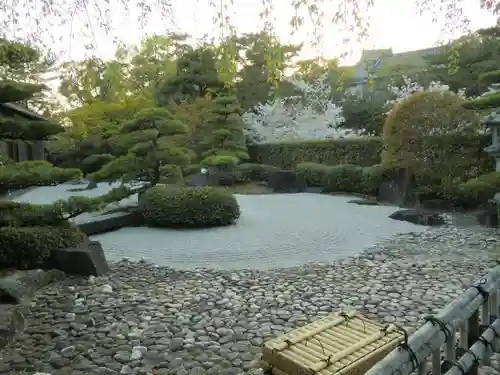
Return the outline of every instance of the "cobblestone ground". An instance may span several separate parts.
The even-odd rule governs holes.
[[[53,374],[150,374],[154,367],[156,374],[206,375],[213,374],[258,374],[262,371],[256,368],[263,341],[337,310],[354,308],[379,321],[399,324],[410,329],[418,326],[423,315],[436,312],[447,304],[475,279],[482,276],[495,265],[500,238],[494,230],[474,228],[462,229],[448,226],[420,233],[400,235],[383,242],[362,255],[330,264],[265,271],[222,271],[202,269],[191,271],[182,271],[140,263],[120,262],[112,266],[112,272],[103,277],[84,279],[69,279],[43,290],[35,299],[28,315],[28,328],[11,347],[0,355],[0,373],[21,373],[32,374],[38,371]],[[482,374],[497,374],[495,368],[500,368],[495,357],[491,366],[481,369]]]

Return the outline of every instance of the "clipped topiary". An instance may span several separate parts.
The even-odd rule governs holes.
[[[156,186],[147,190],[140,198],[138,208],[145,222],[150,226],[179,228],[186,227],[202,227],[225,226],[233,224],[240,216],[240,209],[237,201],[233,195],[225,190],[211,187],[194,188],[175,186],[164,187],[162,186]]]
[[[411,174],[418,176],[426,176],[431,179],[439,179],[446,183],[451,183],[457,178],[464,178],[474,166],[475,161],[465,155],[462,149],[455,144],[454,137],[477,137],[478,118],[474,111],[464,108],[462,99],[452,92],[425,91],[416,93],[397,104],[388,115],[383,128],[383,135],[384,149],[381,156],[382,164],[386,167],[398,167],[406,169]],[[443,142],[437,142],[437,138],[441,138]]]
[[[359,193],[375,196],[377,195],[381,184],[389,180],[390,178],[389,174],[391,170],[379,164],[369,167],[362,167],[361,183]]]
[[[25,161],[4,166],[0,168],[0,193],[4,193],[8,191],[27,188],[34,186],[43,186],[56,185],[71,180],[77,179],[82,177],[82,172],[78,169],[67,169],[55,167],[47,161]]]
[[[490,172],[492,173],[485,174],[473,179],[471,179],[464,183],[462,183],[444,193],[445,197],[453,201],[458,206],[468,209],[472,209],[482,204],[488,203],[489,200],[493,198],[496,193],[500,191],[500,172]]]
[[[336,192],[359,193],[363,178],[363,168],[356,165],[344,164],[330,167],[325,177],[324,188],[324,192]]]
[[[89,156],[82,161],[82,171],[86,174],[95,172],[99,170],[100,168],[114,159],[113,155],[109,154],[95,154],[97,155],[93,155]]]
[[[316,163],[307,162],[305,163],[301,163],[297,165],[296,170],[297,175],[301,178],[306,182],[307,186],[323,186],[325,182],[325,177],[331,167],[322,164]]]
[[[178,184],[183,182],[183,178],[182,169],[178,166],[170,164],[166,165],[164,165],[160,167],[160,184]]]
[[[76,227],[68,224],[59,226],[43,226],[21,227],[10,226],[0,227],[0,247],[2,250],[0,253],[0,269],[31,269],[41,267],[46,259],[50,256],[50,252],[54,249],[71,247],[80,244],[86,236]]]
[[[279,171],[280,171],[280,168],[270,165],[265,164],[243,163],[236,166],[235,171],[239,174],[241,181],[267,181],[270,175]]]

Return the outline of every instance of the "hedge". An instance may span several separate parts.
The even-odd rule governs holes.
[[[274,165],[282,169],[293,169],[299,164],[305,162],[311,162],[328,165],[353,164],[364,166],[370,166],[379,163],[382,146],[381,138],[377,137],[363,137],[365,138],[334,140],[311,141],[301,142],[290,142],[248,145],[250,159],[253,163]]]
[[[74,246],[82,242],[85,236],[77,227],[68,224],[61,226],[43,226],[21,227],[10,226],[0,227],[0,259],[0,269],[31,269],[40,267],[49,256],[51,250],[59,248],[65,248]]]
[[[270,175],[280,170],[280,168],[271,165],[261,164],[248,163],[244,163],[236,166],[234,172],[235,180],[238,182],[263,181],[267,181]]]
[[[252,162],[262,164],[268,164],[284,169],[295,169],[299,164],[307,162],[322,164],[330,166],[347,164],[363,166],[371,166],[380,164],[383,147],[381,137],[365,137],[364,138],[322,141],[316,141],[285,143],[276,143],[249,145],[249,152]],[[454,183],[463,181],[494,170],[493,158],[482,150],[491,143],[491,135],[485,135],[467,136],[459,135],[435,137],[425,143],[430,147],[427,152],[431,155],[441,155],[445,149],[448,155],[452,155],[442,167],[438,169],[440,179],[452,179]],[[429,176],[417,176],[417,179],[427,178]],[[435,173],[432,178],[436,177]]]
[[[203,227],[224,226],[232,224],[240,217],[240,209],[238,203],[232,194],[220,188],[209,187],[195,188],[175,186],[156,186],[149,189],[140,197],[138,207],[141,214],[146,224],[158,227]]]

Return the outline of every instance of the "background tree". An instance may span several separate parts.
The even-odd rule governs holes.
[[[466,96],[476,96],[481,94],[487,90],[486,83],[478,79],[481,75],[496,68],[500,63],[500,39],[489,33],[492,29],[484,29],[476,32],[469,36],[463,37],[452,44],[437,55],[429,55],[427,59],[429,66],[429,73],[433,75],[433,79],[438,80],[450,86],[450,89],[454,91],[465,89]],[[452,61],[453,68],[450,70],[450,61]]]
[[[197,98],[203,98],[208,94],[215,95],[224,87],[224,83],[220,79],[216,64],[216,55],[214,49],[210,46],[205,45],[195,49],[191,48],[186,48],[185,52],[176,60],[176,75],[166,79],[163,83],[159,85],[156,96],[156,103],[163,106],[173,102],[178,103],[191,102]]]
[[[235,84],[234,83],[235,94],[243,109],[247,110],[259,103],[263,103],[267,101],[273,93],[274,89],[274,82],[271,82],[271,78],[266,68],[266,62],[269,58],[273,58],[275,62],[277,72],[281,78],[284,74],[286,69],[292,66],[291,60],[296,57],[301,48],[299,45],[282,44],[275,38],[265,32],[246,34],[234,38],[238,55],[238,65],[241,66],[238,71]],[[286,86],[286,82],[281,81],[277,84]],[[280,89],[285,90],[285,86]]]

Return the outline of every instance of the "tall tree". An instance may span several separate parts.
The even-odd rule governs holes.
[[[176,73],[174,77],[167,78],[158,88],[156,100],[158,105],[166,105],[172,102],[178,103],[185,102],[191,102],[198,98],[203,98],[208,94],[215,95],[224,88],[224,84],[221,80],[217,71],[215,49],[212,46],[206,45],[194,49],[188,47],[176,62]]]
[[[29,68],[30,64],[36,65],[39,61],[40,56],[38,51],[27,45],[17,42],[10,42],[6,40],[0,40],[0,64],[2,75],[0,78],[0,103],[13,102],[24,104],[28,107],[30,103],[39,101],[43,96],[43,91],[46,89],[45,85],[31,82],[27,74],[32,72]],[[0,139],[16,139],[33,140],[46,139],[50,136],[58,133],[63,130],[60,126],[51,122],[43,120],[27,120],[12,112],[12,115],[0,117]]]
[[[273,59],[276,69],[275,73],[279,77],[283,76],[286,69],[290,67],[292,58],[296,56],[302,47],[300,45],[282,44],[274,37],[264,32],[260,33],[245,34],[240,37],[234,38],[233,42],[236,43],[236,48],[238,56],[238,63],[241,67],[238,72],[235,87],[235,94],[243,109],[246,110],[253,107],[259,103],[265,103],[273,93],[275,84],[272,80],[266,67],[266,64],[269,59]],[[283,85],[287,85],[284,81]]]
[[[465,89],[467,96],[476,96],[487,90],[487,85],[479,77],[485,73],[494,69],[500,64],[500,39],[494,37],[483,30],[475,33],[470,36],[464,37],[444,49],[442,53],[435,55],[431,55],[427,58],[429,66],[429,73],[433,75],[435,79],[447,84],[454,91]],[[453,66],[450,70],[450,62]]]

